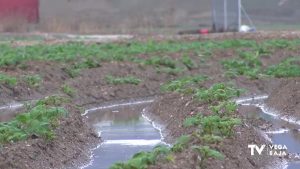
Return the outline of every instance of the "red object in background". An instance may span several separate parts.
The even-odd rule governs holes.
[[[200,29],[199,32],[199,34],[209,34],[209,29]]]
[[[24,19],[31,23],[38,22],[39,18],[39,0],[0,0],[0,17],[1,19],[10,18],[16,18]]]

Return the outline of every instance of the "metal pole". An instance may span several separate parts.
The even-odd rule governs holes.
[[[242,23],[242,19],[241,6],[241,0],[238,0],[238,30],[237,28],[238,32],[240,28]]]
[[[227,31],[228,24],[227,21],[227,0],[224,0],[224,32]]]

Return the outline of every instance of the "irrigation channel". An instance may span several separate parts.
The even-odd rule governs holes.
[[[109,102],[86,110],[82,116],[87,118],[88,123],[99,135],[103,141],[102,143],[92,150],[90,162],[84,166],[80,167],[82,169],[108,169],[113,163],[125,161],[131,158],[137,152],[150,150],[158,144],[168,144],[162,141],[163,139],[161,128],[147,117],[147,108],[154,100],[154,98],[146,98],[142,99]],[[293,118],[279,115],[277,112],[267,107],[264,102],[268,97],[267,95],[253,97],[241,98],[234,101],[240,106],[255,106],[260,111],[254,112],[246,112],[246,117],[255,119],[262,118],[270,125],[272,129],[264,130],[258,129],[270,144],[275,145],[283,145],[287,146],[288,158],[283,158],[282,165],[278,168],[287,169],[300,169],[300,120]],[[0,122],[8,121],[21,111],[24,104],[20,103],[13,103],[4,106],[0,106]],[[269,154],[261,154],[265,156]]]
[[[88,123],[99,135],[103,141],[98,147],[93,150],[91,159],[91,162],[87,165],[80,168],[84,169],[107,169],[114,163],[128,160],[136,153],[142,151],[149,151],[157,145],[160,144],[166,144],[161,140],[163,139],[161,131],[156,125],[147,118],[145,113],[147,106],[153,102],[153,98],[149,98],[145,99],[140,99],[136,100],[107,103],[97,107],[86,110],[83,115],[87,118]]]
[[[272,129],[265,131],[261,131],[264,137],[273,145],[279,145],[287,147],[287,152],[288,159],[284,161],[281,168],[286,169],[300,169],[300,161],[299,157],[300,151],[300,121],[298,121],[294,118],[290,117],[282,116],[274,110],[268,108],[264,102],[269,97],[266,95],[259,96],[244,98],[236,100],[236,103],[241,106],[254,106],[258,108],[258,112],[246,112],[248,117],[258,119],[256,118],[261,118],[268,122]],[[266,153],[261,155],[271,155]],[[281,152],[280,150],[276,152]]]

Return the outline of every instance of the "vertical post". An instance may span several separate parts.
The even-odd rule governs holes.
[[[242,23],[242,16],[241,9],[242,11],[241,6],[242,8],[241,4],[241,0],[238,0],[238,30],[237,28],[238,32],[240,28]]]
[[[227,31],[228,27],[228,21],[226,20],[228,20],[227,16],[228,18],[227,9],[227,0],[224,0],[224,32]]]

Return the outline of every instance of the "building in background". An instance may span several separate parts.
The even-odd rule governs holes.
[[[27,21],[31,23],[35,23],[38,22],[39,18],[39,0],[0,0],[0,19],[2,20],[15,19],[19,20],[23,20]]]

